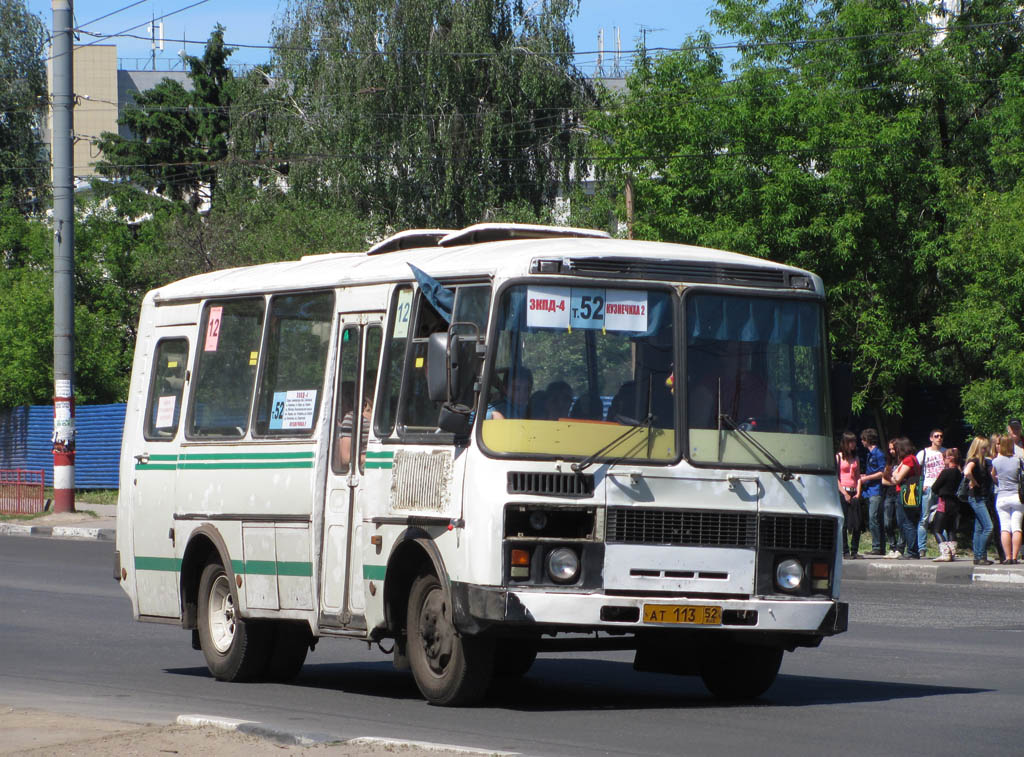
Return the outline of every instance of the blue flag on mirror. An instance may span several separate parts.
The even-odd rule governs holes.
[[[421,291],[428,301],[447,322],[451,323],[455,295],[454,290],[445,287],[438,281],[422,270],[412,264],[408,263],[419,285]]]

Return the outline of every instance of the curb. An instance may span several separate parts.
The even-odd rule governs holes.
[[[936,563],[926,559],[914,561],[872,561],[866,560],[844,561],[841,579],[889,582],[968,585],[973,584],[991,584],[1024,589],[1024,572],[995,568],[991,566],[974,566],[972,560],[964,559],[949,563]]]
[[[36,526],[21,524],[0,522],[0,535],[28,536],[85,539],[91,539],[105,541],[115,541],[116,528],[83,527],[77,526]]]
[[[426,751],[436,751],[453,752],[470,755],[484,755],[492,757],[514,757],[520,753],[492,750],[477,749],[454,745],[376,737],[357,737],[349,739],[341,739],[327,734],[311,732],[295,732],[272,728],[259,722],[215,716],[182,714],[175,719],[178,725],[193,727],[212,727],[262,738],[281,744],[307,747],[330,744],[353,746],[385,747],[385,751],[392,751],[396,748],[417,748]]]

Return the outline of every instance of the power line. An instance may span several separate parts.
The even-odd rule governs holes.
[[[81,32],[81,27],[84,27],[96,22],[107,18],[147,2],[147,0],[137,0],[137,1],[118,9],[79,25],[77,25],[76,32]]]

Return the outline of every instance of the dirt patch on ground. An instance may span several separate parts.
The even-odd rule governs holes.
[[[127,757],[162,755],[215,755],[219,757],[262,757],[266,755],[302,755],[306,757],[348,757],[393,754],[409,757],[465,757],[470,750],[449,750],[391,742],[354,744],[350,743],[320,744],[306,747],[282,744],[275,741],[213,727],[194,727],[179,725],[147,725],[89,718],[26,709],[0,708],[0,755],[28,755],[32,757],[96,757],[112,755]]]

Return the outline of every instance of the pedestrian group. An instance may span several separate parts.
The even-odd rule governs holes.
[[[865,520],[871,541],[870,555],[908,560],[921,559],[926,553],[929,533],[938,545],[937,563],[956,560],[958,524],[973,518],[972,548],[974,565],[991,565],[987,550],[991,539],[1001,564],[1017,564],[1021,557],[1024,490],[1024,442],[1020,420],[1009,420],[1005,434],[973,438],[964,460],[956,447],[945,448],[943,429],[932,429],[927,446],[920,450],[906,437],[891,438],[883,451],[877,430],[865,428],[859,437],[864,450],[858,449],[858,437],[850,431],[842,433],[836,458],[837,482],[845,517],[842,535],[844,558],[857,559]],[[999,527],[993,540],[994,525]]]

